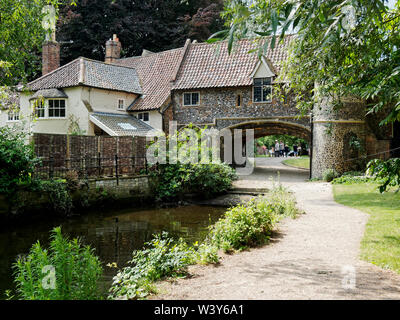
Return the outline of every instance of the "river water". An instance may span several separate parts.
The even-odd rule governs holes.
[[[115,212],[94,212],[67,220],[35,223],[24,226],[14,226],[0,232],[0,299],[4,297],[4,291],[13,288],[12,265],[19,255],[28,253],[33,243],[39,240],[44,246],[48,243],[49,233],[55,226],[61,225],[63,234],[67,234],[71,238],[80,237],[83,243],[91,245],[103,263],[104,275],[102,283],[108,285],[117,270],[106,267],[108,263],[116,262],[119,267],[124,266],[131,258],[133,250],[142,248],[144,243],[152,239],[153,235],[166,231],[172,236],[176,238],[182,237],[190,243],[203,240],[207,233],[208,226],[216,222],[226,209],[220,207],[198,206],[184,206],[175,208],[157,209],[123,210]]]

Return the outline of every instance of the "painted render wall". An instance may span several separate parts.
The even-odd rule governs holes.
[[[61,119],[56,118],[46,119],[38,119],[32,120],[30,116],[32,112],[31,103],[29,100],[33,93],[21,93],[20,100],[20,121],[16,122],[11,122],[7,121],[8,117],[7,111],[2,111],[0,115],[0,126],[9,125],[11,126],[24,124],[24,130],[34,133],[67,134],[71,115],[73,115],[78,121],[80,129],[85,131],[86,135],[94,135],[94,127],[89,118],[89,111],[83,102],[84,99],[89,103],[93,111],[102,112],[118,113],[125,114],[126,111],[118,110],[118,99],[125,99],[125,109],[136,98],[135,94],[85,87],[72,87],[62,89],[68,97],[66,100],[66,117]]]
[[[162,121],[163,123],[162,115],[157,111],[159,110],[148,110],[150,111],[142,110],[144,111],[136,112],[132,112],[130,113],[137,117],[138,113],[145,113],[145,112],[149,113],[149,121],[147,122],[146,123],[156,129],[162,131]]]

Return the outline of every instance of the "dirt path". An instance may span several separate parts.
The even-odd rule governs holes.
[[[269,245],[230,256],[224,255],[220,266],[194,266],[189,269],[193,277],[170,282],[164,282],[159,287],[161,294],[154,299],[400,299],[400,276],[359,260],[359,246],[364,230],[368,215],[357,210],[345,207],[334,202],[330,184],[304,182],[309,177],[307,172],[282,165],[279,159],[257,159],[257,167],[253,175],[242,178],[235,184],[240,187],[269,187],[272,183],[268,177],[276,177],[278,169],[280,173],[280,181],[295,193],[299,206],[307,213],[296,219],[287,219],[279,224],[278,230]],[[346,276],[355,281],[355,288],[351,289],[351,279],[348,288],[342,286]],[[351,277],[354,269],[355,278]]]

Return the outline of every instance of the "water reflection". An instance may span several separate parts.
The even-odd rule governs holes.
[[[27,226],[15,227],[9,230],[0,231],[0,298],[6,289],[12,288],[12,273],[11,266],[18,255],[27,253],[34,242],[38,241],[42,244],[46,245],[48,241],[49,231],[57,225],[61,225],[63,233],[75,237],[81,237],[84,244],[89,244],[96,249],[96,253],[104,264],[115,262],[120,266],[124,266],[131,257],[132,250],[141,248],[145,242],[150,240],[154,234],[166,231],[173,237],[181,237],[188,241],[193,242],[204,239],[209,225],[215,223],[225,210],[221,208],[202,206],[188,206],[184,207],[161,209],[129,210],[107,213],[93,213],[62,222],[41,222]],[[114,274],[115,270],[105,267],[105,276],[104,281],[108,282]]]

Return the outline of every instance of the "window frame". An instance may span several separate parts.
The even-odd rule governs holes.
[[[53,98],[49,99],[46,99],[47,105],[47,118],[50,119],[66,119],[66,114],[67,108],[66,99],[60,99]],[[50,116],[50,101],[59,101],[59,105],[58,108],[51,108],[54,110],[59,110],[59,111],[64,109],[64,116]],[[62,109],[61,110],[60,103],[62,101],[64,101],[64,108]]]
[[[125,109],[125,99],[118,99],[117,110],[124,111]],[[122,108],[120,108],[120,103],[122,100]]]
[[[201,97],[200,92],[201,91],[191,91],[189,92],[183,92],[182,97],[182,105],[185,107],[200,106]],[[190,94],[190,104],[185,104],[185,96],[186,94]],[[197,104],[193,104],[193,94],[198,94],[198,100]]]
[[[37,117],[36,113],[38,108],[36,108],[34,115],[35,120],[63,120],[67,119],[67,107],[68,109],[67,99],[63,98],[47,98],[43,100],[45,101],[42,105],[43,107],[39,109],[44,109],[44,116],[42,117]],[[60,102],[58,108],[52,108],[52,110],[62,110],[64,109],[64,116],[50,116],[50,101],[64,101],[64,108],[60,108]]]
[[[41,99],[38,100],[41,102],[39,102],[34,111],[35,115],[35,119],[45,119],[46,117],[46,101],[44,101]],[[38,109],[43,110],[43,117],[38,117],[37,114]],[[34,108],[35,106],[36,100],[35,102],[34,100],[33,105]],[[39,105],[40,103],[40,107],[39,109]]]
[[[19,107],[17,108],[10,108],[7,113],[7,122],[19,122],[20,120],[20,109]]]
[[[243,105],[243,97],[241,93],[237,93],[239,94],[236,94],[236,107],[242,107]]]
[[[273,77],[266,77],[262,78],[253,78],[252,93],[252,97],[253,103],[261,104],[264,103],[272,103],[273,85]],[[264,79],[270,79],[270,84],[268,85],[261,84],[261,101],[255,101],[255,94],[254,96],[255,91],[256,90],[254,90],[256,86],[254,81],[258,79],[262,79],[260,80],[264,81]],[[271,92],[270,95],[270,99],[264,101],[263,98],[264,97],[263,92],[263,87],[266,86],[270,87]],[[258,85],[257,87],[259,87]]]
[[[148,112],[141,112],[137,114],[137,119],[142,121],[145,122],[149,122],[150,120],[150,113]],[[147,115],[147,120],[144,120],[145,116],[146,113]]]

